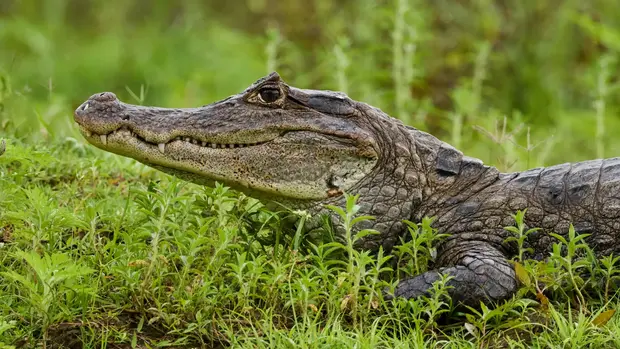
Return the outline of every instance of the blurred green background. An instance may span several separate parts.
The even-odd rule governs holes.
[[[501,0],[381,0],[263,0],[207,1],[184,0],[0,0],[0,136],[32,143],[81,139],[72,120],[72,110],[93,93],[111,90],[126,102],[172,107],[186,107],[206,104],[238,92],[274,69],[290,84],[298,87],[346,91],[354,99],[367,102],[462,149],[466,153],[507,171],[591,158],[620,156],[620,128],[618,83],[620,39],[620,0]]]

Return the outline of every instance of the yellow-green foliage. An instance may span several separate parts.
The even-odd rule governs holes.
[[[355,238],[348,229],[345,241],[317,244],[316,237],[329,241],[330,230],[311,238],[290,227],[282,217],[266,210],[256,201],[223,188],[200,188],[85,144],[72,121],[72,111],[95,92],[111,91],[127,102],[170,107],[200,106],[236,93],[273,69],[296,87],[341,90],[459,147],[466,153],[508,171],[598,157],[620,156],[618,75],[620,59],[620,0],[540,0],[472,1],[372,0],[177,0],[0,0],[0,138],[7,149],[0,157],[0,348],[58,346],[94,348],[159,346],[267,348],[486,348],[491,347],[620,348],[620,324],[613,314],[619,303],[613,289],[618,283],[618,257],[595,261],[582,237],[573,231],[567,240],[558,239],[548,262],[514,261],[523,286],[515,298],[498,307],[471,309],[464,314],[453,308],[440,281],[434,298],[412,301],[384,302],[380,293],[398,278],[424,271],[436,250],[432,219],[407,224],[413,238],[395,251],[396,265],[381,254],[375,256],[352,248]],[[522,225],[524,211],[515,214],[514,239],[521,248],[530,231]],[[345,209],[332,208],[355,224],[355,198],[350,196]]]

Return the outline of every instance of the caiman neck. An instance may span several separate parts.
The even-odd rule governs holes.
[[[463,155],[461,151],[429,134],[418,130],[412,130],[417,152],[422,164],[422,172],[426,174],[426,184],[423,188],[423,199],[419,209],[415,213],[411,220],[418,221],[425,217],[436,217],[464,203],[475,194],[484,190],[498,181],[502,175],[498,169],[492,166],[484,165],[481,160]]]
[[[367,229],[377,230],[380,234],[367,236],[361,240],[359,244],[361,248],[376,251],[381,247],[386,251],[391,251],[392,247],[400,242],[401,237],[404,237],[407,230],[402,220],[414,218],[414,213],[422,206],[426,196],[430,194],[426,167],[428,166],[425,151],[420,151],[420,147],[424,147],[424,142],[416,139],[418,131],[386,116],[374,121],[371,126],[374,130],[381,155],[373,173],[365,178],[347,193],[360,195],[358,202],[360,209],[358,214],[374,216],[373,220],[362,222],[356,226],[356,230]],[[328,203],[343,206],[345,197],[340,197]],[[335,215],[330,213],[333,219],[340,220]]]

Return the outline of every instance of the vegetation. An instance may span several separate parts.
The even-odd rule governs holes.
[[[558,236],[553,254],[543,263],[514,259],[523,286],[518,296],[499,306],[470,309],[454,308],[440,283],[433,298],[408,301],[384,302],[381,292],[398,278],[423,272],[434,254],[433,245],[440,237],[433,232],[432,219],[408,224],[412,239],[397,249],[396,256],[373,255],[350,248],[356,236],[349,233],[344,242],[335,242],[327,225],[319,241],[311,240],[290,227],[288,216],[305,217],[305,212],[270,212],[252,199],[220,187],[203,189],[85,144],[72,121],[72,110],[93,93],[108,90],[129,102],[170,107],[199,106],[236,93],[274,69],[288,82],[299,87],[342,90],[434,135],[505,171],[620,154],[619,84],[620,2],[613,0],[473,1],[369,0],[317,0],[175,1],[3,0],[0,4],[0,139],[0,189],[0,348],[59,347],[195,347],[318,348],[381,347],[504,348],[620,348],[620,321],[612,315],[620,302],[614,290],[619,273],[617,257],[595,260],[582,235]],[[520,223],[528,212],[517,212],[512,230],[520,247],[529,234]],[[350,197],[346,208],[331,208],[348,218],[349,226],[366,217],[356,217],[355,197]]]

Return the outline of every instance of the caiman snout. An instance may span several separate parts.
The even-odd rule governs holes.
[[[129,116],[121,112],[123,108],[122,104],[113,92],[101,92],[93,95],[76,109],[74,113],[74,120],[86,131],[91,131],[100,134],[106,133],[118,128],[120,123],[127,120]]]

